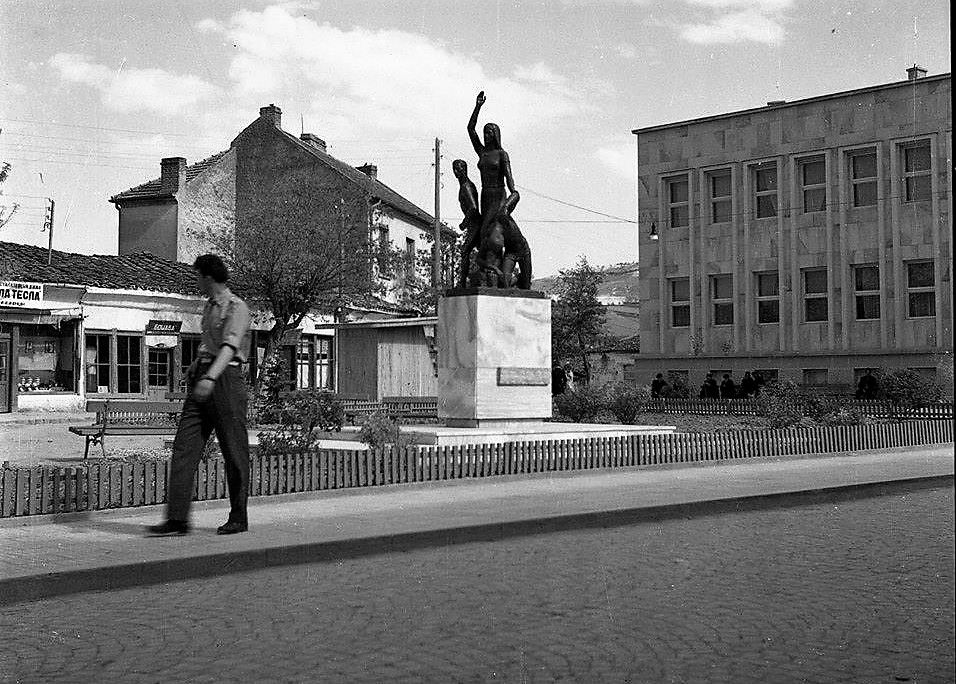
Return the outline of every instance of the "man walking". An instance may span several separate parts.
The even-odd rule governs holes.
[[[196,470],[210,434],[215,430],[224,460],[231,508],[228,521],[217,529],[218,534],[232,534],[246,531],[248,527],[247,506],[249,475],[249,449],[246,423],[247,393],[241,373],[241,364],[247,361],[250,344],[250,318],[248,306],[225,285],[230,274],[218,255],[206,254],[197,258],[194,264],[198,288],[208,299],[204,307],[199,355],[187,373],[189,392],[183,408],[174,444],[168,488],[166,522],[148,528],[152,535],[186,534],[189,530],[188,519]]]

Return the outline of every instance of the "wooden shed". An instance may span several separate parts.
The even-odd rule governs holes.
[[[437,395],[437,351],[435,340],[436,316],[415,318],[362,321],[337,324],[335,336],[337,367],[337,392],[344,397],[376,401],[388,396],[420,397]]]

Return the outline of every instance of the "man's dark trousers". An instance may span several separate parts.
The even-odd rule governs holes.
[[[238,367],[228,366],[216,381],[212,395],[204,402],[195,401],[191,392],[185,401],[174,443],[168,492],[167,520],[188,521],[196,470],[209,436],[215,430],[224,459],[227,483],[231,506],[229,521],[247,524],[247,507],[249,476],[249,449],[246,417],[248,400],[246,387]],[[208,366],[201,366],[196,375],[200,376]]]

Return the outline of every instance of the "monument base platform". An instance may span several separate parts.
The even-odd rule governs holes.
[[[402,426],[402,432],[411,437],[414,443],[422,445],[450,446],[490,444],[508,442],[562,440],[613,437],[625,437],[635,435],[670,434],[676,431],[676,426],[595,424],[575,423],[554,423],[539,421],[482,421],[479,427],[455,427],[436,425],[414,425]]]

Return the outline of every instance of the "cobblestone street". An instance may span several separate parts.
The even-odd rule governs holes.
[[[458,545],[323,564],[303,565],[6,606],[0,613],[0,682],[761,682],[950,682],[954,665],[953,491],[952,487],[855,500],[835,498],[832,504],[781,508]]]

